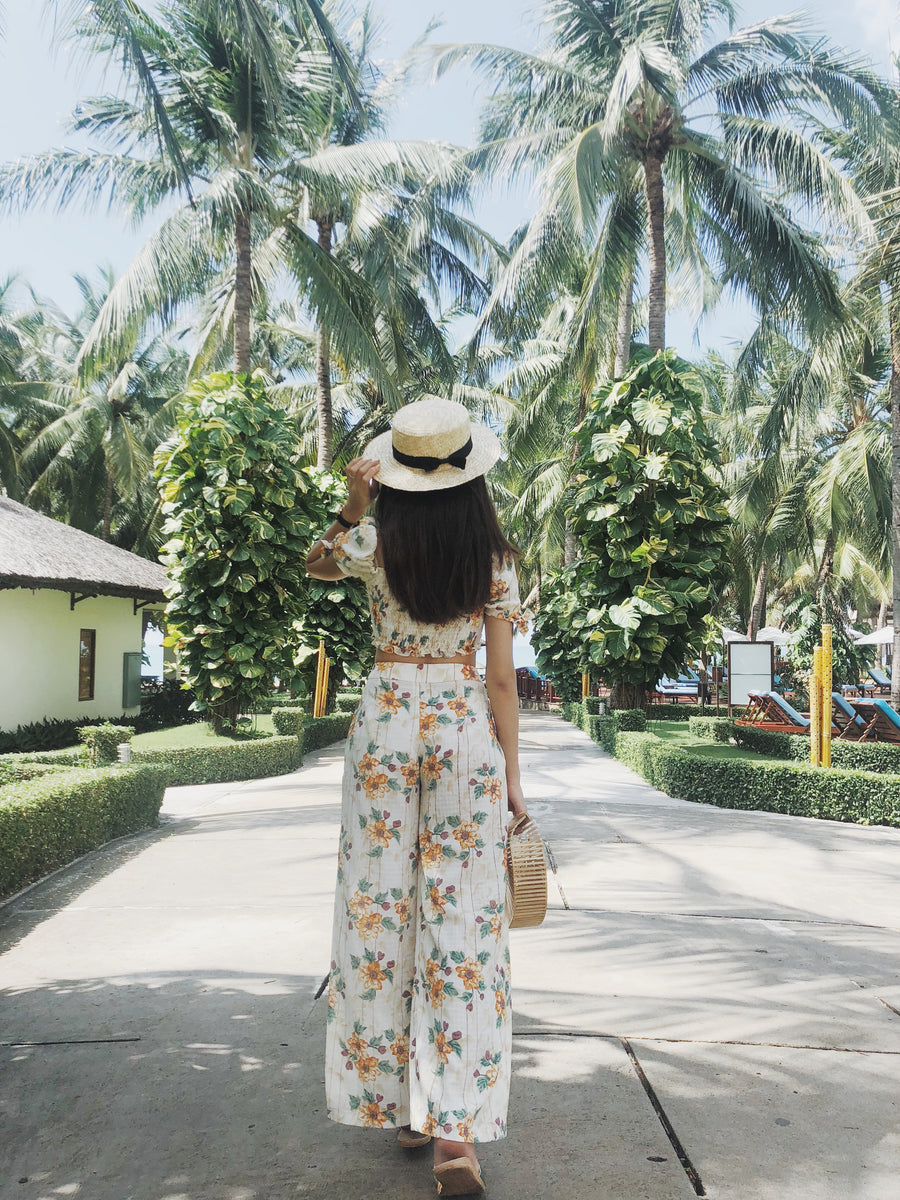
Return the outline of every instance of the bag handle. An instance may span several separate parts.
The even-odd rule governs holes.
[[[532,819],[526,811],[513,817],[508,824],[507,829],[507,835],[510,837],[522,832],[523,829],[530,823]]]

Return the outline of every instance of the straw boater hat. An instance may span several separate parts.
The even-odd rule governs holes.
[[[405,406],[395,414],[390,431],[373,439],[364,450],[364,457],[380,459],[380,468],[375,478],[386,486],[405,491],[439,490],[454,487],[486,473],[497,460],[501,451],[499,439],[483,425],[472,422],[468,411],[459,403],[436,397],[431,397]]]

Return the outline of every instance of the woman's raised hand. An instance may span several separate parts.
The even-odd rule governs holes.
[[[350,462],[344,470],[348,483],[348,498],[343,507],[345,519],[356,522],[362,517],[378,493],[378,485],[374,478],[380,466],[380,460],[361,457]]]

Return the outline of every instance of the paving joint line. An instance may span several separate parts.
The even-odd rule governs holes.
[[[649,1100],[666,1135],[697,1197],[706,1197],[707,1193],[699,1174],[674,1128],[663,1105],[644,1070],[632,1046],[627,1038],[620,1038],[619,1040],[627,1055],[642,1087]]]
[[[105,1038],[79,1038],[32,1041],[0,1041],[0,1048],[23,1048],[72,1045],[111,1044],[130,1043],[140,1042],[142,1037],[129,1035]]]
[[[762,916],[744,916],[736,914],[725,914],[694,912],[678,912],[606,908],[574,905],[568,906],[570,911],[575,912],[594,913],[621,916],[630,915],[668,918],[729,921],[756,922],[770,924],[817,926],[828,928],[871,929],[893,934],[900,934],[900,929],[888,926],[860,922],[828,920],[809,918]]]
[[[900,1050],[892,1050],[797,1043],[776,1043],[735,1039],[715,1039],[681,1038],[637,1034],[627,1036],[630,1041],[638,1042],[668,1044],[738,1046],[752,1048],[794,1049],[826,1052],[900,1057]],[[514,1029],[513,1037],[563,1037],[621,1041],[627,1040],[621,1035],[597,1031],[550,1027]]]

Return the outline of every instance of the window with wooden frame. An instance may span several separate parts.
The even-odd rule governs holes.
[[[96,629],[81,629],[80,634],[78,695],[79,701],[89,701],[94,699],[95,669],[95,653]]]

